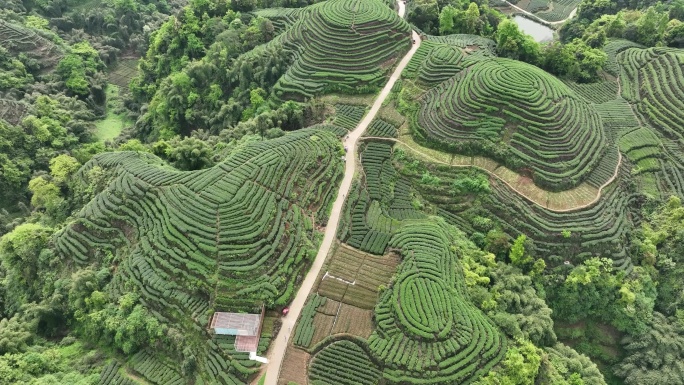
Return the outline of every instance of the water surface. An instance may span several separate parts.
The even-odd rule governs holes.
[[[518,25],[521,31],[532,36],[536,42],[548,42],[553,40],[553,30],[550,28],[542,24],[522,16],[517,15],[512,18]]]

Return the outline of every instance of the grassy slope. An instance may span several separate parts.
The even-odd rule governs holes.
[[[119,87],[109,83],[107,90],[107,113],[105,119],[97,122],[96,125],[95,136],[101,141],[111,140],[117,137],[121,132],[127,122],[126,118],[123,114],[119,114],[115,112],[120,101],[118,95],[119,91]]]

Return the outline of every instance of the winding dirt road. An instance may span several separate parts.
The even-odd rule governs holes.
[[[289,339],[310,291],[314,285],[336,236],[345,196],[349,192],[356,167],[357,157],[357,142],[376,115],[392,88],[411,58],[420,46],[420,37],[414,30],[411,35],[415,42],[410,50],[399,63],[389,80],[376,99],[369,112],[354,130],[350,132],[345,142],[348,150],[344,176],[331,212],[321,245],[313,263],[294,299],[290,306],[288,315],[282,318],[282,326],[279,333],[274,339],[268,354],[269,362],[262,373],[266,374],[265,385],[277,385],[279,374]],[[405,6],[402,1],[397,1],[399,8],[398,13],[400,17],[404,17]]]
[[[586,203],[568,208],[562,209],[556,209],[535,200],[516,188],[510,183],[495,173],[487,169],[474,164],[463,165],[448,163],[433,157],[419,150],[412,147],[399,139],[383,137],[363,137],[362,140],[378,140],[391,141],[400,144],[412,152],[432,162],[447,165],[456,168],[475,168],[485,172],[502,182],[513,191],[528,201],[540,207],[553,212],[560,213],[572,212],[584,209],[594,205],[602,196],[603,189],[612,183],[618,176],[622,162],[622,153],[618,150],[618,161],[611,177],[599,187],[596,194],[592,200]]]
[[[506,3],[511,7],[522,13],[523,13],[535,19],[541,23],[547,25],[551,26],[563,24],[570,19],[574,17],[577,11],[577,8],[574,8],[570,13],[568,17],[562,20],[558,21],[552,22],[545,20],[534,14],[517,6],[517,5],[513,4],[506,0],[501,0]]]

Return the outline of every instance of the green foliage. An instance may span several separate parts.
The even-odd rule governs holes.
[[[40,171],[50,171],[49,160],[77,148],[80,144],[89,140],[89,129],[93,115],[88,111],[85,103],[63,95],[52,97],[38,94],[31,98],[32,104],[29,114],[16,124],[12,124],[0,119],[0,199],[3,207],[11,212],[18,212],[17,203],[25,200],[28,196],[28,183],[31,176],[37,172],[40,176]]]
[[[599,76],[598,73],[607,63],[607,55],[599,49],[593,48],[580,39],[576,39],[571,42],[566,44],[554,43],[545,47],[544,52],[544,61],[542,64],[543,68],[552,73],[580,82],[592,82],[597,80]]]
[[[532,263],[532,257],[525,253],[525,243],[527,239],[525,235],[519,235],[513,243],[509,253],[509,257],[513,265],[522,268],[531,263]]]
[[[4,47],[0,47],[0,90],[23,89],[25,86],[33,81],[33,76],[27,72],[25,65],[20,60],[14,59]]]
[[[606,383],[603,376],[595,364],[586,356],[578,353],[568,346],[559,343],[553,346],[545,348],[539,374],[537,381],[543,383],[563,385],[605,385]]]
[[[22,303],[26,303],[36,299],[46,278],[41,274],[49,267],[51,255],[45,252],[48,240],[54,229],[33,223],[26,223],[18,226],[12,231],[4,235],[0,241],[0,257],[3,269],[7,272],[6,281],[7,287],[16,285],[15,290],[23,289],[25,298],[10,298],[17,303],[4,303],[7,308],[17,308]]]
[[[121,13],[126,13],[130,12],[133,13],[138,11],[138,3],[134,0],[111,0],[111,4],[112,3],[116,12]]]
[[[455,194],[485,194],[491,192],[489,181],[485,175],[481,174],[477,174],[473,176],[467,176],[459,178],[454,179],[452,186],[453,192]]]
[[[34,328],[27,322],[16,315],[10,319],[4,318],[0,320],[0,355],[23,352],[25,352],[29,344],[33,341],[34,335]]]
[[[635,267],[630,274],[615,273],[613,269],[613,262],[607,259],[595,258],[590,258],[580,265],[571,270],[565,278],[564,284],[559,286],[552,285],[547,287],[548,300],[555,312],[554,317],[569,322],[574,322],[589,317],[594,317],[604,322],[612,324],[621,331],[636,335],[644,332],[650,320],[655,302],[656,292],[654,283],[648,274],[640,267]],[[545,278],[551,283],[557,276],[553,274]]]
[[[214,165],[212,158],[212,149],[206,142],[195,137],[189,137],[182,139],[179,137],[175,137],[170,140],[157,142],[153,146],[153,153],[168,160],[175,167],[181,170],[191,171],[206,168]]]
[[[65,183],[69,177],[75,173],[79,169],[81,165],[78,160],[71,156],[64,154],[62,154],[50,160],[50,167],[51,175],[56,184],[60,184]]]
[[[490,37],[500,20],[506,19],[504,15],[497,10],[490,8],[486,2],[473,2],[457,0],[450,1],[414,1],[408,2],[408,9],[407,20],[417,26],[422,31],[428,34],[440,35],[461,34],[472,34]]]
[[[497,53],[501,56],[523,61],[535,65],[539,64],[541,58],[540,45],[534,41],[532,37],[519,30],[518,26],[513,20],[505,19],[498,26],[494,38],[497,44]]]
[[[563,27],[560,32],[563,41],[570,41],[576,38],[580,38],[594,47],[600,47],[605,38],[617,38],[626,39],[650,47],[666,45],[672,47],[684,47],[681,35],[681,22],[684,18],[680,11],[681,5],[677,0],[667,5],[655,4],[651,1],[641,2],[629,2],[624,6],[617,6],[617,3],[585,0],[580,8],[578,17]]]
[[[552,344],[556,341],[550,309],[536,291],[530,277],[523,275],[520,270],[502,262],[495,262],[493,255],[472,251],[463,256],[463,266],[465,281],[471,300],[480,308],[508,335],[514,338],[524,338],[539,346]]]
[[[504,359],[500,364],[498,370],[491,372],[486,376],[474,383],[478,385],[533,385],[540,368],[542,351],[530,342],[522,339],[517,339],[515,345],[508,348]]]
[[[419,26],[420,29],[429,33],[435,33],[441,25],[439,18],[440,18],[440,12],[439,3],[434,0],[417,0],[410,2],[411,6],[407,11],[407,20],[413,24]],[[449,15],[448,11],[445,15]],[[449,26],[448,22],[445,26]]]
[[[264,96],[265,92],[262,88],[257,88],[250,91],[250,107],[243,111],[243,121],[253,117],[256,114],[260,112],[259,109],[264,105],[265,101]]]
[[[681,280],[682,268],[682,256],[681,252],[684,242],[681,231],[684,214],[680,198],[671,196],[667,201],[651,214],[643,224],[638,237],[634,242],[636,251],[635,259],[651,271],[654,278],[658,283],[658,296],[656,302],[656,309],[667,316],[675,316],[679,312],[684,311],[684,298],[681,293],[684,286]]]
[[[679,324],[659,313],[655,312],[647,330],[643,334],[635,336],[627,336],[623,341],[623,347],[627,353],[625,359],[616,366],[615,373],[624,380],[625,384],[632,385],[641,384],[648,382],[674,384],[682,384],[684,380],[684,370],[681,364],[684,359],[684,328]]]
[[[443,7],[440,12],[439,19],[439,35],[460,34],[468,34],[489,36],[493,28],[489,23],[488,15],[489,9],[486,5],[478,6],[476,2],[471,2],[463,9],[456,8],[450,5]],[[484,11],[484,15],[481,15],[480,7]],[[465,5],[463,2],[459,2],[461,7]]]
[[[71,52],[60,61],[57,67],[57,72],[65,82],[66,88],[74,94],[82,97],[89,94],[90,82],[88,78],[91,77],[101,68],[102,64],[99,59],[99,55],[97,51],[91,47],[88,42],[81,42],[71,46]]]
[[[64,206],[65,202],[62,196],[59,186],[49,181],[41,176],[33,179],[29,182],[28,189],[32,193],[31,204],[34,208],[45,209],[49,215],[58,220],[62,219]]]
[[[118,299],[118,305],[110,300],[105,293],[98,291],[93,291],[90,296],[83,301],[83,307],[74,309],[74,317],[78,322],[77,331],[90,341],[97,341],[106,346],[112,346],[118,348],[125,354],[131,354],[146,346],[154,345],[165,333],[165,327],[147,310],[138,302],[138,298],[135,294],[129,293],[122,296]]]
[[[493,253],[498,256],[505,256],[511,246],[510,239],[511,241],[511,237],[499,229],[492,229],[486,234],[485,243],[485,250]]]
[[[422,174],[421,181],[419,181],[423,184],[430,185],[434,185],[432,186],[438,185],[441,183],[441,179],[438,177],[430,174],[428,170]]]
[[[4,382],[9,384],[60,385],[74,384],[79,385],[98,385],[100,378],[94,365],[99,360],[96,352],[88,349],[78,342],[72,343],[61,346],[50,343],[40,346],[33,351],[21,353],[11,353],[0,356],[0,374]],[[66,337],[63,342],[70,338]]]
[[[147,152],[150,152],[149,148],[142,143],[139,139],[129,139],[129,140],[123,143],[119,146],[117,150],[120,151]]]
[[[46,19],[40,16],[34,15],[27,15],[25,21],[25,25],[28,27],[38,29],[49,30],[48,25],[49,27],[49,20]]]

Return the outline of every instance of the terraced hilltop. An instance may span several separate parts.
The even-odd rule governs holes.
[[[526,168],[536,184],[554,190],[562,190],[576,185],[587,177],[597,166],[607,149],[607,143],[601,120],[595,109],[579,97],[563,83],[547,73],[531,65],[506,59],[486,59],[474,60],[466,57],[463,65],[464,69],[425,93],[419,100],[420,106],[416,118],[416,129],[425,135],[427,142],[434,141],[437,147],[463,154],[484,153],[514,169]],[[435,67],[433,56],[439,57],[441,51],[434,51],[426,60],[427,71],[439,73],[439,67]],[[452,61],[459,60],[457,54]]]
[[[382,293],[379,304],[375,307],[375,318],[377,329],[368,339],[369,348],[384,367],[384,377],[396,383],[421,383],[426,384],[455,383],[468,383],[486,373],[502,358],[506,348],[505,338],[495,325],[469,301],[464,292],[464,278],[459,274],[458,261],[460,251],[454,251],[453,229],[442,227],[438,221],[425,220],[405,224],[397,231],[388,245],[401,251],[403,261],[391,289]]]
[[[105,170],[109,178],[105,188],[77,214],[73,222],[53,237],[54,249],[58,256],[76,266],[85,266],[111,257],[118,266],[108,289],[113,295],[134,291],[140,293],[142,302],[162,323],[183,325],[183,333],[190,333],[204,340],[204,344],[190,347],[198,358],[202,378],[210,383],[225,384],[243,383],[258,367],[246,354],[233,352],[234,337],[220,336],[215,340],[206,332],[207,316],[215,309],[254,311],[264,303],[285,305],[292,297],[298,274],[305,271],[319,241],[312,227],[327,220],[325,213],[342,172],[339,154],[342,150],[336,135],[320,130],[302,130],[273,141],[252,143],[237,149],[222,163],[212,168],[194,172],[179,172],[162,165],[159,159],[144,154],[128,152],[109,153],[94,158],[78,172],[86,185],[97,170]],[[180,372],[180,367],[173,365],[164,370]],[[264,338],[261,347],[262,351],[270,339]],[[144,373],[149,378],[154,378],[154,373]],[[148,355],[146,360],[154,360],[154,355]]]
[[[301,100],[318,94],[339,91],[348,93],[353,92],[365,93],[376,90],[386,81],[386,76],[397,60],[407,52],[411,44],[411,27],[381,0],[330,0],[302,9],[269,10],[259,14],[285,20],[285,31],[270,44],[274,46],[282,45],[293,57],[293,63],[273,88],[275,95],[282,99],[296,99]]]
[[[618,53],[617,59],[620,70],[620,76],[622,95],[625,99],[637,105],[639,112],[643,114],[653,126],[668,136],[680,140],[684,138],[684,102],[680,97],[684,92],[684,52],[678,49],[660,48],[641,49],[637,48],[630,48]]]
[[[297,348],[291,347],[287,354],[293,355],[302,350],[306,352],[308,365],[300,367],[301,361],[289,361],[288,370],[281,372],[280,384],[296,377],[295,373],[308,367],[308,378],[328,384],[371,384],[381,378],[392,383],[421,384],[470,383],[480,377],[501,361],[507,350],[507,339],[496,324],[471,302],[466,293],[462,262],[477,251],[461,232],[441,218],[427,215],[407,204],[412,187],[400,179],[389,160],[391,145],[375,141],[363,145],[361,155],[363,172],[350,193],[342,218],[339,238],[353,247],[340,245],[334,256],[347,261],[344,265],[333,264],[325,275],[319,275],[317,288],[307,304],[293,336]],[[381,285],[377,293],[368,290],[365,268],[360,266],[355,276],[351,256],[375,263],[391,263],[393,252],[402,258],[395,276],[388,282],[376,274],[372,280]],[[336,332],[336,323],[350,315],[355,314],[354,325],[372,324],[372,331],[358,327],[350,328],[354,335]],[[362,310],[368,302],[359,300],[362,293],[365,298],[377,297],[377,302],[371,314]],[[335,320],[332,327],[327,319]]]
[[[394,235],[391,246],[401,249],[404,262],[391,289],[383,292],[374,311],[376,329],[366,341],[352,338],[356,348],[342,337],[334,337],[332,343],[323,342],[314,349],[309,370],[310,378],[323,380],[327,383],[344,383],[348,384],[371,383],[381,377],[393,382],[417,384],[468,383],[487,372],[500,361],[506,350],[506,340],[496,326],[464,297],[463,277],[458,273],[458,255],[466,250],[454,251],[453,228],[434,218],[408,222]],[[342,345],[351,347],[332,361]],[[359,370],[348,371],[355,366],[354,362],[366,362]]]

